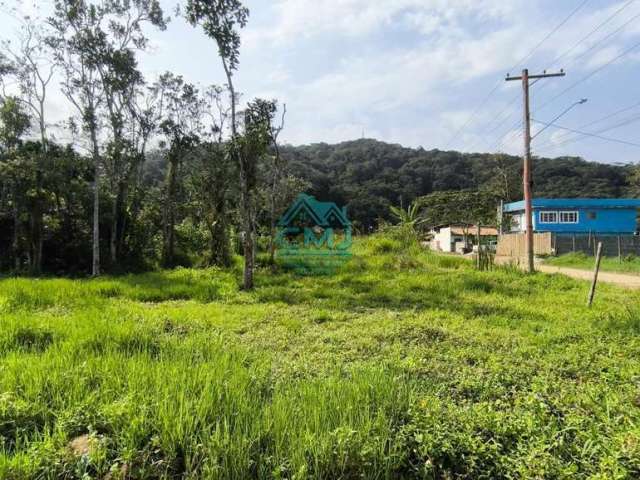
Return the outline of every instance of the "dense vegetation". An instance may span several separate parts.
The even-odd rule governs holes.
[[[584,306],[588,284],[560,276],[526,275],[510,270],[478,272],[463,260],[402,247],[394,238],[375,236],[356,243],[356,257],[337,276],[301,277],[260,269],[253,293],[237,289],[242,268],[169,271],[91,280],[47,280],[7,279],[0,282],[0,477],[6,479],[41,478],[461,478],[636,478],[640,477],[639,293],[602,285],[592,310]]]
[[[369,232],[392,217],[390,206],[405,208],[417,198],[437,192],[465,192],[431,197],[424,204],[434,223],[461,219],[489,222],[499,201],[520,198],[520,159],[510,156],[411,149],[367,139],[335,145],[283,146],[277,141],[286,124],[286,107],[273,99],[254,99],[244,103],[233,85],[240,68],[241,32],[249,20],[249,11],[240,0],[185,0],[176,13],[206,36],[217,53],[225,84],[198,86],[169,70],[150,80],[144,77],[137,59],[148,50],[150,30],[165,30],[169,21],[158,0],[56,0],[45,18],[39,11],[20,20],[20,9],[7,12],[21,22],[16,38],[0,43],[0,271],[36,275],[40,273],[74,275],[143,271],[159,267],[192,266],[229,266],[234,253],[242,251],[244,262],[243,286],[250,290],[258,246],[270,250],[272,263],[276,220],[296,194],[304,190],[347,207],[357,230]],[[573,158],[535,160],[535,194],[545,196],[620,196],[640,194],[640,169],[630,166],[600,165]],[[45,101],[56,93],[74,113],[67,122],[52,123]],[[474,203],[471,216],[459,209]]]
[[[520,158],[411,149],[372,140],[359,140],[336,145],[280,146],[277,159],[272,149],[259,164],[256,227],[265,240],[261,244],[265,249],[272,224],[299,191],[306,190],[321,199],[334,201],[347,206],[350,217],[361,232],[378,227],[380,219],[392,221],[390,206],[407,205],[418,197],[434,193],[461,190],[486,192],[493,199],[487,210],[492,213],[499,199],[514,200],[520,197]],[[237,169],[220,144],[210,141],[189,149],[180,163],[175,195],[175,250],[171,264],[189,266],[228,263],[233,247],[238,248],[238,232],[242,230],[236,198],[238,194]],[[67,274],[91,272],[92,167],[90,159],[70,148],[50,144],[43,170],[47,172],[41,185],[46,199],[44,212],[43,267],[45,272]],[[104,268],[113,271],[149,269],[162,264],[164,239],[166,235],[167,180],[169,171],[168,150],[154,150],[147,154],[124,215],[117,261],[104,258]],[[638,195],[633,166],[604,165],[573,158],[536,159],[536,196],[591,196],[614,197]],[[11,253],[15,226],[10,192],[5,188],[4,203],[0,202],[0,250]],[[14,168],[22,168],[25,194],[35,179],[34,160],[39,154],[39,142],[23,142],[18,149],[20,161]],[[100,222],[102,252],[109,252],[113,215],[108,186],[103,186]],[[33,202],[24,199],[20,243],[28,252]],[[0,261],[3,270],[15,269],[14,255],[5,255]],[[459,216],[461,203],[457,202],[449,216],[449,221]],[[279,161],[277,176],[274,180],[272,165]]]
[[[258,223],[267,224],[272,237],[278,209],[299,186],[295,179],[289,178],[278,153],[277,137],[283,125],[276,122],[279,110],[276,100],[254,99],[242,105],[233,83],[239,67],[240,30],[247,25],[249,10],[238,0],[223,1],[187,0],[175,11],[190,25],[201,30],[216,48],[225,79],[225,85],[198,86],[167,70],[152,81],[145,79],[138,64],[139,55],[149,49],[149,29],[165,30],[168,21],[158,0],[56,0],[44,19],[35,5],[35,15],[22,16],[18,0],[8,13],[21,23],[16,39],[0,41],[0,245],[0,269],[21,273],[100,273],[194,264],[229,266],[232,256],[231,234],[235,230],[244,256],[243,288],[252,289]],[[57,94],[75,112],[68,122],[51,123],[46,103],[54,88],[53,79],[59,82]],[[153,157],[160,158],[161,169],[148,168]],[[70,146],[55,141],[57,136],[70,139]],[[151,144],[159,145],[159,151],[149,152]]]
[[[522,157],[484,153],[466,154],[450,151],[414,149],[367,139],[335,145],[317,144],[306,146],[281,148],[282,154],[288,160],[294,174],[309,181],[313,192],[320,198],[334,200],[348,206],[351,217],[367,228],[376,225],[379,218],[390,219],[389,205],[407,205],[415,198],[435,192],[458,190],[487,191],[506,201],[522,199],[521,171]],[[557,158],[535,158],[534,163],[534,194],[539,197],[613,197],[636,196],[640,194],[637,169],[632,165],[601,164],[571,157]]]

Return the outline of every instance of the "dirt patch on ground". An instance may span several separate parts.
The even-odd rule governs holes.
[[[636,289],[640,289],[640,276],[609,272],[604,272],[600,271],[598,277],[598,281],[613,284],[627,288]],[[539,271],[546,273],[559,273],[576,279],[591,280],[593,276],[593,272],[591,271],[565,267],[560,267],[541,264],[536,267]]]
[[[91,451],[91,440],[90,435],[86,434],[81,436],[77,437],[70,441],[69,446],[72,453],[76,456],[81,456],[88,455]]]
[[[640,289],[640,275],[625,274],[621,273],[600,271],[598,277],[598,281],[601,282],[613,284],[627,288],[634,289]],[[574,268],[553,266],[540,263],[536,263],[536,269],[541,272],[550,274],[557,273],[562,274],[577,279],[590,281],[593,276],[593,271]],[[520,259],[511,257],[495,256],[495,263],[499,265],[511,265],[522,268],[525,263],[524,259]]]

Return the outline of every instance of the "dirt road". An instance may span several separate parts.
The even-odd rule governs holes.
[[[609,283],[632,289],[640,289],[640,275],[627,274],[611,272],[605,272],[601,270],[599,274],[599,282]],[[546,265],[536,261],[536,269],[541,272],[546,273],[559,273],[576,279],[587,280],[592,280],[593,271],[587,270],[565,267],[561,267]],[[502,257],[496,256],[495,263],[499,265],[505,265],[514,263],[514,259],[510,257]],[[524,264],[516,259],[514,264]]]
[[[598,278],[599,281],[609,283],[628,288],[636,289],[640,289],[640,275],[633,275],[600,271]],[[576,279],[591,280],[593,275],[593,271],[572,268],[552,266],[548,265],[540,264],[535,267],[540,271],[546,273],[559,273]]]

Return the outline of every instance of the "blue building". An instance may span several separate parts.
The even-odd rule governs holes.
[[[584,198],[568,199],[552,199],[538,198],[533,200],[533,226],[535,232],[550,232],[558,234],[630,235],[638,233],[638,210],[640,206],[640,199],[588,199]],[[519,201],[503,205],[503,214],[506,218],[507,229],[514,233],[525,231],[524,201]]]

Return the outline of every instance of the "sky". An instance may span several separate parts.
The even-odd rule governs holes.
[[[531,86],[532,134],[536,134],[547,123],[640,145],[640,0],[246,0],[251,13],[247,27],[242,32],[241,59],[235,82],[245,102],[255,97],[274,98],[287,106],[286,124],[280,140],[296,145],[323,142],[332,143],[366,137],[411,147],[522,154],[522,87],[519,81],[505,82],[505,74],[518,75],[526,66],[532,74],[565,69],[566,77],[544,79]],[[152,49],[141,57],[141,68],[149,80],[168,69],[184,76],[187,80],[204,85],[225,83],[215,43],[172,13],[177,0],[162,0],[163,8],[174,17],[165,32],[149,31]],[[609,163],[640,162],[640,147],[582,135],[550,126],[532,140],[533,155],[549,156],[578,155],[586,159]],[[58,94],[49,100],[53,117],[68,115],[70,108]],[[14,28],[11,17],[0,17],[0,31],[8,33]],[[585,98],[587,103],[573,105]]]

